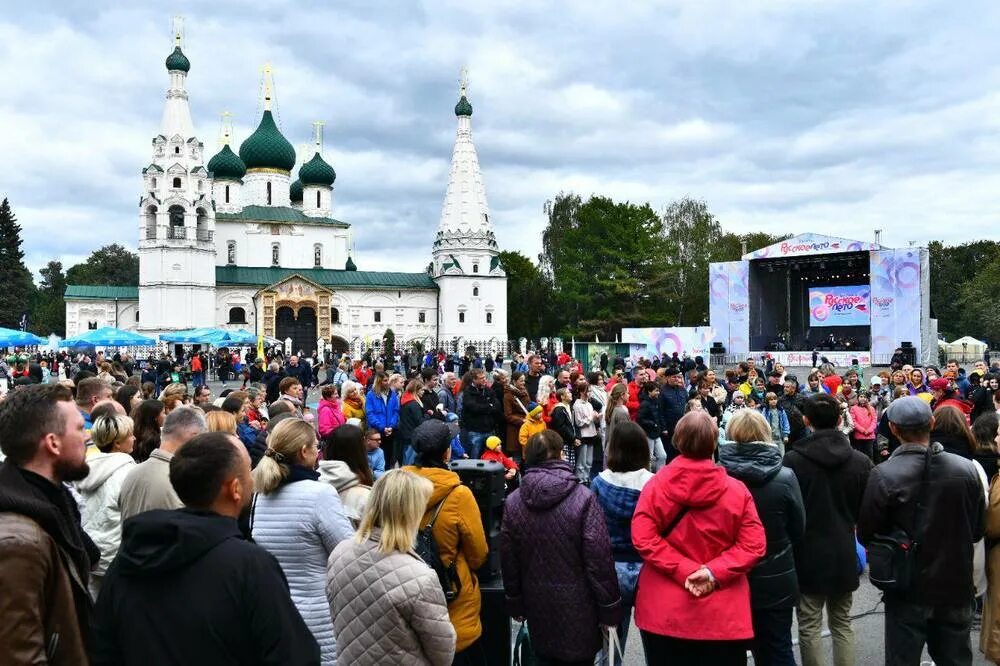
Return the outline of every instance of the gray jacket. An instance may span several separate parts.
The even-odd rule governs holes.
[[[331,555],[327,567],[326,595],[329,601],[338,651],[338,663],[366,666],[406,664],[410,666],[447,666],[453,662],[457,634],[450,620],[441,585],[434,571],[414,553],[393,553],[385,555],[378,551],[379,530],[375,530],[370,538],[359,544],[352,538],[339,543]]]

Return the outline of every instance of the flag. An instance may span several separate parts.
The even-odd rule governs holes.
[[[263,335],[259,335],[257,341],[257,358],[264,359],[264,339]]]

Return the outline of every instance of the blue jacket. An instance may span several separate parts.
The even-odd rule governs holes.
[[[400,408],[398,395],[391,390],[386,398],[378,395],[371,389],[366,395],[365,410],[368,426],[383,431],[387,428],[397,428]]]
[[[370,467],[376,480],[385,474],[385,460],[384,453],[381,448],[377,448],[367,452],[367,455]]]
[[[673,431],[677,423],[684,414],[688,399],[688,395],[687,391],[680,387],[675,387],[663,386],[660,391],[660,415],[664,429],[670,433],[670,437],[672,438]]]
[[[642,488],[654,476],[649,470],[643,469],[621,473],[606,469],[593,479],[591,487],[603,512],[610,539],[613,558],[616,562],[643,562],[633,546],[631,534],[631,522]]]
[[[782,438],[788,437],[790,431],[790,427],[786,411],[780,407],[776,407],[779,415],[779,427],[781,431]],[[771,423],[771,409],[767,407],[759,409],[764,416],[768,423],[769,427]]]
[[[242,443],[249,448],[255,444],[257,437],[257,431],[246,422],[237,423],[237,434]]]

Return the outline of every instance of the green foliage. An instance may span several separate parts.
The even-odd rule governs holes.
[[[1000,342],[1000,312],[996,307],[996,281],[1000,274],[1000,242],[981,240],[954,246],[947,246],[937,240],[929,244],[930,282],[930,298],[932,315],[938,319],[938,332],[950,341],[967,334],[996,343]]]
[[[34,295],[34,286],[31,274],[23,262],[24,254],[22,250],[21,229],[6,197],[0,204],[0,286],[0,326],[11,328],[19,328],[21,316],[29,312]],[[33,328],[33,322],[29,322],[29,328]]]
[[[391,328],[387,328],[383,336],[383,341],[384,345],[383,349],[388,353],[395,349],[395,334]]]
[[[121,245],[115,243],[103,247],[93,252],[84,263],[72,266],[66,273],[66,283],[76,285],[135,286],[139,281],[139,259],[136,253],[131,252]]]
[[[65,336],[65,314],[64,295],[66,287],[66,281],[62,268],[61,262],[51,260],[45,268],[40,269],[42,280],[37,289],[32,310],[32,329],[42,335],[54,333],[60,336]]]
[[[509,339],[516,339],[523,337],[535,339],[547,334],[551,319],[548,315],[551,304],[551,286],[545,275],[529,258],[518,252],[505,251],[500,253],[500,261],[507,275],[507,325]]]

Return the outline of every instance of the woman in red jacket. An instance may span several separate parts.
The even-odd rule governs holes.
[[[642,636],[647,664],[746,664],[746,650],[753,635],[747,574],[766,552],[766,535],[748,488],[712,461],[718,437],[716,422],[703,410],[687,413],[677,424],[672,442],[681,454],[661,470],[643,488],[632,522],[632,538],[636,549],[645,562],[639,578],[635,617]]]

